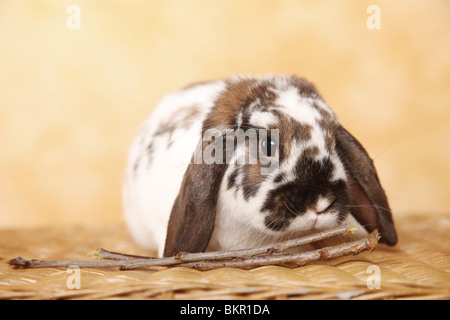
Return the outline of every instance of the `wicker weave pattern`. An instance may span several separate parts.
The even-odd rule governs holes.
[[[150,254],[135,247],[123,225],[69,226],[71,227],[27,230],[0,230],[0,299],[107,299],[112,298],[135,299],[384,299],[389,298],[438,299],[450,299],[450,216],[431,217],[415,216],[396,219],[400,240],[397,247],[391,248],[381,245],[372,253],[366,252],[354,257],[343,257],[292,269],[283,267],[270,266],[247,270],[224,268],[204,272],[183,268],[156,268],[149,270],[120,271],[114,268],[106,269],[81,269],[81,289],[68,289],[67,280],[70,275],[65,269],[57,268],[14,270],[5,262],[19,255],[27,258],[73,260],[91,258],[85,254],[100,246],[111,250],[139,254]],[[368,289],[368,282],[371,275],[367,268],[374,265],[380,267],[380,289]]]

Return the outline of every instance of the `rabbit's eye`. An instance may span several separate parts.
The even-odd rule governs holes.
[[[276,142],[269,137],[265,137],[260,139],[260,146],[263,153],[265,155],[268,157],[272,157],[275,155],[277,147]]]

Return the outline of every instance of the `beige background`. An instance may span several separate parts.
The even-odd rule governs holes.
[[[160,1],[2,0],[0,6],[0,227],[26,227],[121,220],[121,183],[129,144],[137,128],[162,96],[190,82],[224,77],[233,74],[298,74],[313,81],[341,121],[365,146],[375,161],[395,215],[418,213],[450,213],[450,0],[354,1],[228,1]],[[373,3],[381,8],[381,30],[369,30],[365,24],[370,15],[365,11]],[[78,5],[81,11],[81,29],[69,30],[65,24],[70,15],[66,11],[70,4]]]

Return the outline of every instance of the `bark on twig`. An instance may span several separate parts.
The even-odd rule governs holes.
[[[155,257],[143,256],[127,254],[109,251],[102,248],[98,248],[93,252],[91,253],[95,256],[103,259],[118,260],[124,260],[143,259],[156,259]]]
[[[189,266],[189,264],[181,264],[184,262],[189,262],[215,260],[226,260],[240,258],[244,258],[246,259],[255,256],[265,254],[271,255],[274,253],[278,253],[288,249],[302,245],[311,243],[325,239],[330,238],[334,236],[353,233],[356,230],[353,228],[338,228],[303,237],[263,246],[251,249],[247,249],[231,251],[221,251],[197,253],[189,253],[181,252],[177,254],[172,258],[167,258],[176,261],[182,266]],[[157,265],[163,265],[157,262],[139,261],[134,260],[120,269],[124,270]],[[166,260],[171,262],[172,260]]]
[[[94,268],[117,267],[123,270],[161,266],[174,266],[187,267],[202,270],[206,270],[223,267],[250,268],[268,265],[281,265],[291,263],[301,266],[314,261],[359,253],[366,250],[372,251],[376,246],[380,237],[376,229],[366,238],[360,240],[310,251],[287,255],[274,253],[278,253],[290,248],[339,235],[352,233],[355,228],[341,228],[261,247],[253,249],[219,252],[193,253],[178,253],[174,257],[158,258],[132,255],[108,251],[103,249],[97,249],[93,254],[99,257],[112,260],[81,261],[35,260],[30,260],[19,257],[8,262],[16,268],[67,267],[71,265],[76,265],[81,268]]]
[[[197,269],[203,271],[223,267],[246,268],[251,268],[269,265],[280,265],[292,263],[296,264],[296,266],[302,266],[315,261],[350,255],[355,255],[367,250],[372,251],[376,246],[380,237],[378,232],[376,230],[366,238],[359,240],[334,246],[325,247],[320,249],[289,255],[280,255],[274,256],[266,255],[245,259],[222,260],[214,261],[204,261],[181,264],[179,266],[187,267]]]

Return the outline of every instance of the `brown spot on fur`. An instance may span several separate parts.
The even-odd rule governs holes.
[[[159,137],[167,135],[168,137],[168,141],[167,148],[171,147],[172,141],[171,136],[176,129],[182,128],[187,129],[194,123],[200,112],[200,108],[196,105],[192,105],[180,109],[168,116],[166,120],[162,123],[154,133],[150,141],[147,146],[147,155],[149,159],[149,163],[151,162],[154,149],[153,141]]]
[[[180,126],[182,128],[188,128],[194,121],[198,116],[200,112],[200,110],[198,106],[197,105],[193,105],[191,106],[186,108],[182,118],[181,117]]]
[[[286,174],[285,173],[281,173],[277,175],[274,180],[275,183],[279,183],[283,181],[285,178]]]
[[[289,157],[294,139],[297,141],[308,141],[311,137],[312,126],[308,124],[301,123],[279,111],[274,110],[271,112],[275,113],[280,120],[279,123],[282,124],[280,127],[275,127],[272,129],[279,129],[280,148],[280,155],[279,159],[280,163],[285,159]]]
[[[309,147],[304,150],[302,156],[303,157],[309,158],[311,159],[316,157],[319,153],[319,148],[316,146],[312,146],[314,147]]]
[[[320,95],[314,85],[311,83],[302,78],[296,76],[292,76],[291,78],[290,76],[290,84],[294,85],[297,89],[299,94],[301,97],[320,98]]]
[[[329,133],[328,131],[326,135],[325,133],[325,146],[327,151],[331,154],[333,149],[334,149],[335,143],[335,139],[331,131],[333,130],[329,130]]]
[[[161,124],[158,129],[153,136],[156,137],[162,135],[167,135],[171,136],[176,129],[183,128],[187,129],[193,123],[200,112],[198,106],[192,105],[193,106],[188,106],[180,109],[175,112],[168,117],[166,121]]]
[[[251,94],[251,88],[257,81],[253,79],[243,79],[239,81],[228,81],[225,89],[216,101],[215,106],[208,115],[203,124],[203,131],[211,128],[230,127],[235,127],[236,125],[237,116],[242,107]]]
[[[216,101],[215,106],[204,122],[204,129],[221,127],[230,128],[228,127],[237,128],[238,124],[239,113],[241,113],[242,126],[244,129],[251,126],[249,122],[251,114],[255,111],[268,111],[276,106],[275,102],[278,97],[274,90],[274,86],[270,81],[254,79],[243,78],[238,80],[231,80],[227,82],[225,89]],[[253,110],[253,107],[258,108]]]
[[[332,110],[327,110],[322,107],[321,107],[314,101],[312,105],[315,109],[316,110],[318,111],[321,116],[323,120],[328,121],[332,121],[334,117],[332,112],[330,111]]]
[[[325,140],[325,146],[327,151],[331,153],[333,148],[335,144],[334,133],[338,124],[335,119],[334,115],[331,110],[327,110],[320,106],[314,101],[313,106],[318,112],[322,116],[318,123],[323,133]]]
[[[323,119],[318,122],[318,123],[323,133],[323,134],[325,141],[325,145],[326,149],[330,154],[334,148],[335,144],[334,132],[336,128],[337,124],[334,120],[330,121],[328,121],[324,119]]]
[[[258,191],[261,184],[265,179],[265,176],[261,175],[261,165],[255,164],[244,164],[244,175],[242,183],[244,197],[247,201],[251,197],[255,196]]]
[[[231,189],[232,187],[236,186],[236,180],[238,173],[238,168],[235,168],[233,172],[229,175],[228,180],[227,189]]]

